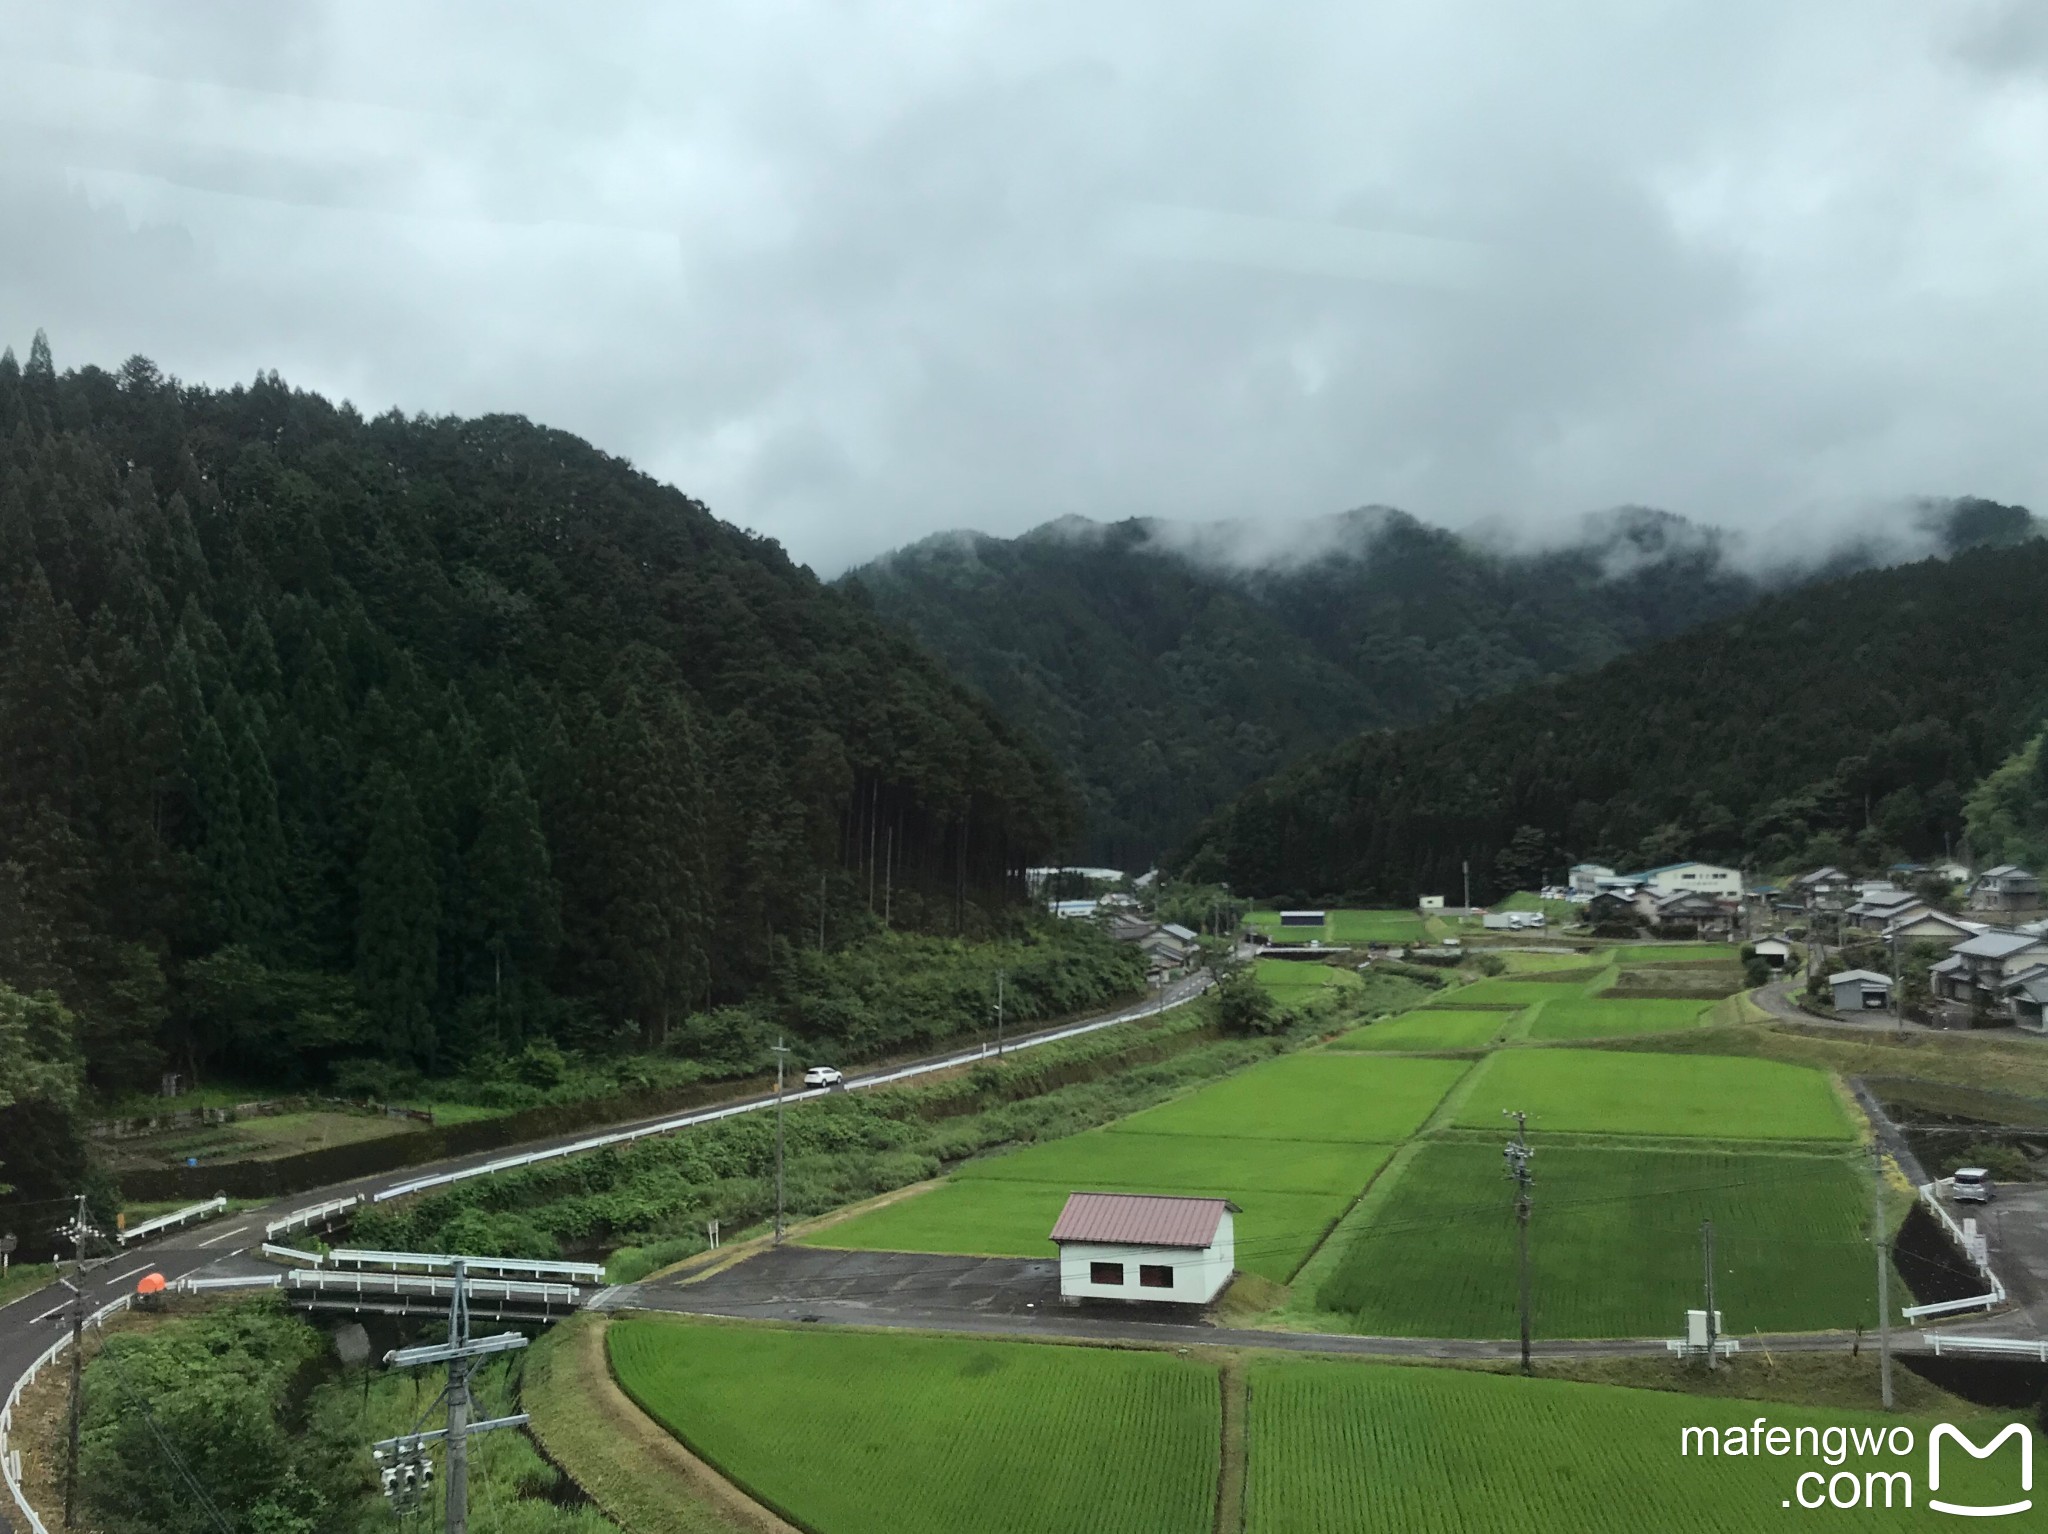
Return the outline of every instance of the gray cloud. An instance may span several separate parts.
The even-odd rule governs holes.
[[[62,364],[148,353],[179,376],[225,384],[267,368],[370,408],[521,412],[590,436],[827,570],[945,526],[1012,533],[1061,514],[1287,522],[1373,502],[1527,538],[1618,502],[1650,503],[1743,529],[1747,546],[1875,518],[1918,492],[2040,498],[2048,214],[2042,33],[2025,5],[1846,0],[1672,8],[1461,0],[1289,6],[777,1],[736,6],[33,5],[0,0],[6,87],[0,94],[0,339],[49,328]]]

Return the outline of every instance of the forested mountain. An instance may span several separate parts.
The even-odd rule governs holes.
[[[1965,830],[1965,797],[2003,763],[2009,792],[1979,796],[1972,822],[2008,814],[2007,829],[2023,836],[2041,822],[2038,747],[2020,748],[2039,730],[2048,698],[2048,544],[2035,539],[1828,581],[1765,598],[1748,611],[1579,675],[1464,707],[1426,727],[1364,734],[1256,786],[1202,827],[1178,862],[1190,877],[1228,879],[1236,890],[1405,904],[1421,893],[1457,893],[1461,862],[1470,859],[1474,898],[1485,899],[1587,858],[1636,867],[1691,856],[1758,868],[1830,861],[1880,867],[1899,854],[1935,854]]]
[[[21,996],[51,989],[80,1017],[92,1086],[153,1088],[162,1065],[298,1070],[363,1055],[441,1071],[540,1034],[584,1046],[625,1036],[654,1044],[688,1012],[745,995],[788,945],[876,925],[968,932],[1071,832],[1071,799],[1052,765],[901,634],[758,539],[578,439],[513,418],[367,418],[268,376],[226,392],[178,385],[144,360],[59,374],[40,335],[25,365],[0,357],[0,983],[18,993],[0,1041],[34,1035]]]
[[[1425,721],[1457,703],[1596,664],[1752,602],[1759,582],[1729,565],[1721,537],[1670,515],[1637,509],[1590,520],[1581,541],[1557,550],[1519,555],[1497,552],[1398,512],[1376,508],[1286,530],[1292,543],[1248,555],[1249,524],[1187,529],[1139,519],[1106,526],[1071,517],[1012,540],[952,533],[901,550],[845,576],[884,615],[901,622],[993,701],[1002,715],[1046,744],[1079,784],[1087,806],[1082,859],[1139,868],[1188,834],[1200,817],[1261,776],[1361,729]]]

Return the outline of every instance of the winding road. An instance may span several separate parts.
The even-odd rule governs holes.
[[[540,1140],[512,1151],[479,1153],[314,1190],[132,1247],[86,1267],[85,1292],[95,1310],[131,1292],[138,1277],[154,1270],[170,1280],[258,1271],[261,1265],[247,1253],[263,1244],[266,1224],[322,1202],[354,1196],[371,1202],[423,1191],[517,1166],[645,1137],[676,1132],[727,1117],[773,1107],[775,1095],[769,1092],[679,1114],[635,1119],[595,1134],[587,1131]],[[69,1290],[55,1283],[0,1306],[0,1400],[35,1363],[67,1325]],[[1209,987],[1214,977],[1204,970],[1170,984],[1155,995],[1110,1012],[1007,1038],[1001,1052],[1006,1055],[1148,1017],[1191,1001]],[[786,1091],[785,1104],[825,1095],[828,1090],[859,1091],[970,1065],[997,1055],[993,1044],[980,1044],[848,1076],[843,1088]],[[22,1534],[30,1528],[17,1487],[0,1463],[0,1534]]]

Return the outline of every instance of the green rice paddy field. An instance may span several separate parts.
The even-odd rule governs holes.
[[[1525,1037],[1533,1041],[1548,1042],[1611,1037],[1671,1031],[1695,1026],[1714,1004],[1711,1000],[1679,1000],[1663,998],[1625,999],[1592,999],[1566,994],[1541,1005],[1531,1022]]]
[[[1262,1359],[1250,1365],[1246,1534],[1497,1534],[1571,1530],[1575,1534],[1715,1534],[1822,1523],[1831,1528],[1890,1531],[1953,1528],[1955,1519],[1927,1508],[1925,1443],[1933,1422],[1869,1413],[1323,1359]],[[1885,1452],[1832,1464],[1814,1455],[1818,1435],[1807,1435],[1803,1457],[1680,1455],[1687,1427],[1748,1427],[1757,1415],[1785,1428],[1889,1430],[1906,1421],[1918,1451],[1899,1458]],[[1985,1506],[2011,1501],[2018,1481],[2020,1446],[2011,1441],[1983,1463],[1953,1450],[1944,1456],[1940,1497]],[[1864,1472],[1906,1470],[1913,1478],[1914,1506],[1884,1506],[1885,1482],[1876,1483],[1876,1510],[1823,1507],[1818,1518],[1792,1504],[1802,1489],[1810,1502],[1819,1492],[1798,1476],[1817,1469],[1826,1478],[1846,1470],[1862,1492]],[[1991,1423],[1959,1424],[1980,1443],[1993,1436]]]
[[[1561,1049],[1520,1049],[1495,1052],[1479,1065],[1454,1119],[1459,1127],[1498,1129],[1507,1110],[1527,1111],[1532,1132],[1696,1138],[1724,1141],[1853,1141],[1857,1131],[1827,1075],[1807,1068],[1751,1058]]]
[[[1715,1221],[1717,1303],[1741,1331],[1803,1331],[1874,1324],[1871,1284],[1843,1282],[1870,1265],[1863,1220],[1868,1200],[1868,1174],[1852,1156],[1587,1148],[1581,1143],[1537,1148],[1531,1249],[1536,1332],[1550,1338],[1679,1335],[1685,1309],[1701,1302],[1700,1221]],[[1517,1235],[1498,1140],[1428,1142],[1337,1238],[1342,1254],[1314,1298],[1319,1310],[1348,1317],[1358,1331],[1372,1335],[1501,1337],[1517,1328]]]
[[[614,1321],[607,1336],[612,1372],[641,1408],[750,1495],[815,1534],[1206,1534],[1235,1503],[1223,1487],[1222,1387],[1213,1354],[636,1318]],[[1955,1526],[1927,1505],[1925,1445],[1935,1419],[1331,1358],[1253,1352],[1245,1361],[1243,1527],[1247,1534],[1643,1534],[1722,1534],[1798,1523],[1792,1499],[1822,1495],[1800,1474],[1848,1472],[1861,1496],[1868,1471],[1908,1472],[1914,1496],[1888,1508],[1878,1481],[1875,1510],[1822,1509],[1828,1527],[1907,1531]],[[2011,1440],[1982,1462],[1954,1448],[1943,1457],[1939,1497],[1982,1507],[2012,1500],[2020,1483],[2021,1445]],[[1749,1430],[1758,1417],[1787,1431],[1788,1454],[1703,1455],[1684,1429]],[[1847,1435],[1909,1429],[1913,1448],[1898,1455]],[[1988,1443],[2010,1418],[1987,1414],[1958,1421],[1975,1442]],[[1829,1464],[1820,1430],[1843,1428],[1842,1457]]]
[[[1412,1134],[1469,1066],[1463,1061],[1385,1059],[1315,1052],[1282,1057],[1186,1097],[1098,1130],[969,1162],[938,1188],[824,1228],[806,1241],[830,1248],[1043,1257],[1053,1253],[1046,1236],[1070,1192],[1083,1190],[1225,1196],[1237,1201],[1236,1254],[1239,1268],[1284,1283],[1319,1244],[1390,1157],[1393,1145]]]
[[[837,1534],[1040,1534],[1062,1530],[1207,1534],[1212,1529],[1220,1445],[1220,1388],[1214,1368],[1171,1354],[892,1334],[812,1332],[630,1318],[613,1323],[607,1340],[618,1382],[643,1410],[755,1497],[804,1528]]]
[[[1266,933],[1274,942],[1339,944],[1378,943],[1403,945],[1422,941],[1426,934],[1422,917],[1414,910],[1349,910],[1328,910],[1323,927],[1281,927],[1278,911],[1256,911],[1246,917],[1247,924]]]

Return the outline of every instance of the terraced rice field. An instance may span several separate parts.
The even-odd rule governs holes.
[[[1513,1023],[1518,1014],[1506,1011],[1458,1011],[1446,1009],[1423,1009],[1353,1030],[1332,1041],[1332,1049],[1372,1051],[1417,1051],[1482,1048],[1498,1039]]]
[[[1572,994],[1574,987],[1568,983],[1499,978],[1483,980],[1444,992],[1431,1004],[1455,1009],[1495,1007],[1520,1008]]]
[[[1527,1037],[1538,1042],[1613,1037],[1672,1031],[1694,1026],[1714,1003],[1710,1000],[1638,999],[1590,999],[1567,994],[1545,1004],[1532,1021]]]
[[[805,1331],[633,1319],[614,1322],[607,1339],[618,1382],[642,1409],[754,1497],[803,1527],[831,1534],[1042,1534],[1052,1530],[1082,1534],[1207,1534],[1213,1527],[1220,1444],[1220,1390],[1214,1368],[1171,1354],[906,1335]]]
[[[1759,1059],[1571,1049],[1519,1049],[1494,1053],[1475,1068],[1478,1073],[1455,1118],[1457,1125],[1492,1130],[1500,1127],[1504,1110],[1526,1110],[1533,1132],[1701,1138],[1725,1141],[1850,1141],[1857,1133],[1829,1078],[1819,1071]]]
[[[1760,1414],[1776,1427],[1890,1432],[1903,1419],[1863,1412],[1704,1398],[1671,1393],[1332,1360],[1269,1359],[1251,1365],[1246,1534],[1513,1534],[1556,1530],[1584,1534],[1711,1534],[1798,1526],[1804,1520],[1855,1530],[1953,1529],[1957,1520],[1927,1508],[1925,1443],[1934,1423],[1906,1418],[1917,1450],[1904,1456],[1850,1454],[1838,1466],[1817,1455],[1818,1433],[1788,1439],[1806,1451],[1798,1457],[1682,1455],[1683,1429],[1747,1427]],[[1983,1463],[1953,1449],[1944,1456],[1940,1497],[1985,1506],[2010,1501],[2018,1484],[2019,1445],[2010,1442]],[[1788,1505],[1803,1491],[1809,1501],[1821,1493],[1798,1476],[1817,1469],[1822,1484],[1839,1472],[1876,1492],[1876,1510],[1823,1508],[1819,1519]],[[1866,1483],[1865,1473],[1910,1472],[1915,1505],[1884,1506],[1888,1482]],[[1980,1443],[1993,1436],[1989,1422],[1959,1424]]]
[[[1537,1142],[1531,1252],[1536,1333],[1545,1338],[1679,1335],[1685,1309],[1701,1303],[1700,1221],[1715,1221],[1717,1301],[1734,1331],[1804,1331],[1875,1324],[1872,1285],[1843,1280],[1868,1269],[1868,1176],[1853,1156],[1591,1148]],[[1360,1333],[1379,1335],[1506,1337],[1518,1329],[1517,1233],[1498,1140],[1426,1143],[1338,1236],[1339,1258],[1315,1298],[1321,1310],[1350,1317]]]

